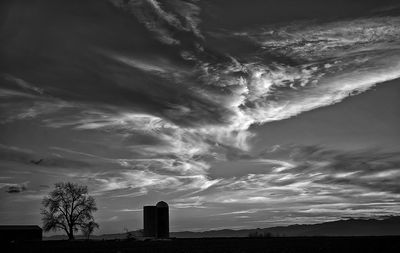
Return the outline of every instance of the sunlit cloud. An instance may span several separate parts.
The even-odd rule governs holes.
[[[41,184],[49,185],[59,179],[70,179],[89,185],[92,193],[102,201],[107,198],[113,201],[161,197],[171,200],[171,207],[177,209],[218,209],[218,216],[235,216],[250,223],[264,221],[266,215],[275,221],[291,222],[317,220],[330,220],[336,217],[398,214],[400,154],[377,149],[342,151],[319,146],[303,146],[276,144],[257,154],[252,145],[257,136],[251,129],[264,124],[291,118],[306,112],[335,104],[369,90],[380,84],[400,77],[400,17],[383,15],[323,22],[303,21],[265,25],[261,24],[241,30],[223,29],[210,32],[200,19],[203,6],[199,1],[113,0],[106,8],[112,8],[112,15],[124,14],[115,24],[108,19],[98,27],[88,26],[93,33],[79,35],[65,28],[69,48],[49,47],[47,52],[33,52],[31,60],[19,56],[20,48],[10,40],[10,63],[26,61],[33,70],[6,69],[1,71],[0,104],[0,124],[10,129],[26,124],[44,136],[48,130],[59,143],[46,147],[39,143],[37,148],[22,148],[28,141],[19,139],[22,147],[0,144],[0,160],[7,168],[0,178],[0,188],[21,198],[36,200],[43,196]],[[226,55],[206,39],[214,36],[227,37],[233,44],[241,40],[253,47],[252,52]],[[218,162],[231,162],[241,166],[239,173],[213,175],[211,171],[219,169]],[[42,174],[49,182],[38,178],[26,188],[25,181],[11,182],[17,173]],[[65,44],[64,36],[43,37],[43,43]],[[137,206],[119,206],[114,211],[137,212]],[[289,214],[298,214],[297,218],[288,218]],[[34,69],[29,62],[38,62]],[[65,140],[64,134],[73,138]]]

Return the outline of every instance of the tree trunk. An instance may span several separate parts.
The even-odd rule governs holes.
[[[70,226],[69,231],[67,234],[68,236],[68,240],[71,240],[69,241],[74,240],[74,234],[72,226],[71,228]]]

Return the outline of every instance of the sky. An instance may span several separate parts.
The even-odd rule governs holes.
[[[142,207],[163,200],[169,203],[171,231],[252,228],[296,224],[311,224],[353,217],[364,218],[398,215],[400,211],[400,32],[400,6],[396,1],[334,0],[271,0],[267,1],[211,0],[98,0],[74,1],[48,0],[7,0],[0,3],[0,224],[41,224],[41,200],[49,193],[56,182],[67,181],[87,185],[98,206],[95,218],[100,225],[99,234],[123,232],[142,228]]]

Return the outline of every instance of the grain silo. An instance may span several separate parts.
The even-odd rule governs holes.
[[[169,207],[167,203],[163,201],[159,201],[156,206],[144,206],[143,210],[144,230],[143,237],[165,238],[169,238]]]
[[[169,207],[167,203],[163,201],[159,201],[156,206],[157,210],[157,230],[156,237],[159,238],[168,238],[169,236]]]
[[[144,206],[143,209],[144,232],[144,236],[147,237],[156,237],[157,233],[156,234],[157,226],[157,210],[156,206]]]

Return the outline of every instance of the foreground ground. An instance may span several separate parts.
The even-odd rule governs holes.
[[[390,252],[400,252],[400,237],[393,236],[389,237],[290,237],[286,238],[282,237],[272,238],[213,238],[191,239],[175,239],[160,241],[128,241],[124,240],[94,241],[73,241],[75,242],[63,241],[20,242],[3,245],[2,249],[7,249],[1,252],[54,252],[58,253],[71,252],[88,252],[99,253],[108,252],[123,253],[127,252],[144,253],[155,253],[160,252],[167,253],[171,252],[178,253],[194,252],[223,253],[233,252],[234,253],[254,252],[287,253],[293,252],[297,253],[328,252],[369,252],[373,253]]]

